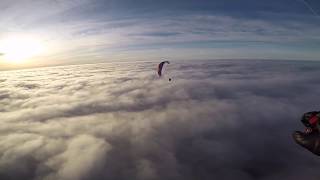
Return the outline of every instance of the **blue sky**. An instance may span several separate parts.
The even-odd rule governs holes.
[[[236,1],[232,0],[163,0],[159,1],[153,0],[71,0],[67,1],[59,0],[19,0],[15,1],[3,0],[0,3],[1,10],[0,15],[0,40],[9,37],[21,35],[33,37],[45,45],[46,52],[32,58],[33,64],[66,64],[129,60],[155,60],[164,58],[175,59],[267,59],[319,60],[320,36],[320,17],[317,13],[320,9],[320,3],[315,0],[268,0],[263,1],[247,0]]]

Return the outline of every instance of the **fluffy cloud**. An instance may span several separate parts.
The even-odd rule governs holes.
[[[235,179],[247,180],[256,179],[316,179],[320,174],[317,169],[319,165],[318,158],[295,144],[291,137],[291,131],[302,128],[298,121],[304,111],[315,110],[318,106],[319,86],[319,64],[314,62],[266,61],[180,61],[171,63],[166,70],[166,77],[160,79],[155,75],[156,62],[117,63],[67,66],[0,72],[0,179],[59,179],[63,180],[82,179]],[[167,77],[172,77],[174,81],[168,82]]]

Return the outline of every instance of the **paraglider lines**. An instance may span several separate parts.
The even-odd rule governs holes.
[[[300,2],[302,2],[312,13],[314,15],[317,17],[320,17],[320,16],[312,7],[308,2],[304,0],[300,0]]]

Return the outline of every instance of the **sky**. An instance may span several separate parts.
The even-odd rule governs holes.
[[[163,0],[159,1],[151,0],[14,0],[1,0],[0,5],[0,65],[2,69],[27,66],[33,66],[107,62],[168,59],[179,60],[220,59],[270,59],[303,60],[319,60],[320,33],[320,3],[315,0],[265,0],[261,1],[251,0],[234,1],[230,0]]]
[[[0,72],[0,180],[7,180],[129,180],[210,180],[214,179],[233,180],[299,180],[303,179],[318,180],[320,175],[319,168],[320,164],[319,157],[296,144],[291,135],[296,130],[304,130],[300,118],[304,112],[318,110],[320,91],[320,62],[293,61],[221,60],[219,61],[176,61],[167,66],[163,78],[158,78],[154,68],[154,62],[88,64],[84,65],[61,66]],[[167,81],[170,76],[172,81]]]

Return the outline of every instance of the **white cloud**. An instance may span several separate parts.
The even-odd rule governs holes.
[[[104,164],[104,160],[107,153],[112,147],[102,139],[98,139],[94,137],[86,135],[81,135],[71,140],[65,152],[49,160],[46,164],[51,167],[58,167],[57,172],[54,176],[47,178],[52,179],[73,179],[77,180],[90,178],[90,174],[97,170],[101,169]]]
[[[318,161],[312,155],[295,144],[291,138],[291,132],[301,127],[298,120],[303,112],[316,109],[318,105],[316,97],[320,95],[318,79],[318,63],[310,62],[268,61],[176,61],[166,67],[165,78],[159,79],[156,75],[156,63],[150,62],[118,63],[66,66],[16,71],[4,71],[0,73],[0,179],[81,179],[197,179],[201,178],[240,179],[272,179],[276,178],[289,179],[302,173],[307,178],[311,179],[320,175],[317,169]],[[167,77],[173,77],[172,83],[167,81]]]

